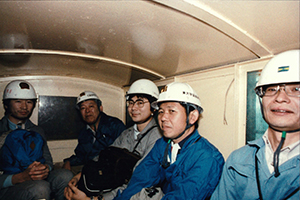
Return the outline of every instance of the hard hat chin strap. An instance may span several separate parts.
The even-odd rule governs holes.
[[[170,161],[169,163],[167,158],[168,156],[168,150],[171,142],[171,138],[170,140],[169,138],[168,143],[165,149],[164,154],[163,160],[162,163],[162,167],[165,169],[169,167],[170,165]]]
[[[180,138],[185,132],[187,130],[195,124],[190,124],[189,121],[189,115],[190,109],[190,105],[186,104],[186,113],[187,117],[186,122],[186,126],[183,132],[181,133],[176,137],[170,140],[174,140]]]
[[[184,131],[175,138],[171,139],[168,139],[168,143],[165,149],[164,156],[162,163],[162,167],[166,169],[167,168],[170,166],[170,161],[169,163],[167,158],[168,156],[168,151],[171,141],[175,140],[173,139],[177,139],[179,138],[184,134],[186,130],[193,126],[193,124],[188,124],[187,125]],[[189,120],[187,118],[187,123],[188,123]]]
[[[282,131],[282,132],[281,140],[276,150],[275,150],[273,159],[274,167],[275,177],[278,177],[280,174],[278,167],[279,169],[279,157],[280,151],[283,145],[286,138],[286,133],[289,133],[296,132],[300,131],[300,129],[295,129],[297,130],[287,131]],[[281,132],[280,130],[278,130],[271,126],[268,126],[272,129],[278,132]]]
[[[274,151],[273,161],[274,165],[274,169],[275,175],[273,176],[278,177],[280,175],[279,168],[279,157],[280,151],[282,147],[286,137],[286,133],[284,130],[282,133],[281,140],[275,152]]]
[[[275,131],[280,132],[282,132],[281,140],[277,148],[274,153],[273,159],[274,169],[275,175],[273,176],[278,177],[280,175],[279,168],[279,157],[280,151],[283,145],[286,138],[286,133],[291,133],[300,131],[300,127],[299,129],[297,129],[289,131],[281,131],[277,129],[276,129],[270,125],[268,126]],[[258,96],[259,100],[261,109],[262,117],[266,122],[263,110],[262,102],[260,98]]]

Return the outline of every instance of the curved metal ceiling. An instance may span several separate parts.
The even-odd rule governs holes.
[[[180,0],[172,1],[166,0],[144,1],[140,0],[130,1],[42,1],[0,1],[0,35],[1,43],[0,76],[27,75],[57,75],[77,77],[99,80],[119,86],[126,85],[139,78],[162,79],[177,75],[269,56],[288,49],[299,48],[299,1],[220,1]],[[17,65],[6,59],[8,52],[11,58],[18,54],[29,54],[29,58]],[[28,45],[24,44],[28,38]]]

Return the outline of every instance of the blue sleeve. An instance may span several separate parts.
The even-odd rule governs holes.
[[[217,200],[221,199],[228,200],[235,199],[237,198],[235,190],[236,186],[236,183],[235,176],[233,173],[234,171],[229,169],[230,164],[232,156],[229,156],[224,166],[221,178],[218,185],[212,195],[211,200]]]
[[[1,188],[5,188],[8,187],[13,186],[12,181],[12,176],[14,175],[3,174],[1,175],[0,176],[0,191],[1,189]]]
[[[78,138],[78,143],[74,151],[75,153],[75,155],[73,155],[70,157],[63,160],[64,162],[69,161],[71,166],[76,166],[84,164],[84,160],[85,156],[87,153],[84,147],[83,148],[83,143],[85,143],[86,146],[89,145],[91,149],[92,145],[92,142],[90,142],[90,146],[88,140],[91,138],[87,136],[87,130],[88,129],[84,128],[80,131]],[[84,139],[84,142],[83,141]]]
[[[12,176],[14,175],[11,175],[7,176],[7,177],[4,182],[2,187],[4,188],[8,187],[13,186],[12,181]]]

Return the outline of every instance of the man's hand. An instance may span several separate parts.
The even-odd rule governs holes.
[[[81,176],[81,172],[79,173],[72,178],[69,182],[69,184],[74,185],[72,186],[77,186],[77,184]]]
[[[12,184],[22,183],[22,182],[30,180],[41,180],[45,179],[48,176],[49,170],[47,165],[40,164],[42,163],[35,161],[31,164],[30,164],[26,170],[20,173],[16,174],[13,175],[12,180]]]
[[[80,190],[74,185],[71,182],[74,178],[69,182],[68,187],[65,188],[64,192],[64,196],[65,196],[67,200],[90,200],[90,198],[86,196],[86,194]]]
[[[48,165],[43,164],[39,162],[36,162],[35,166],[34,164],[33,166],[29,172],[29,175],[32,180],[43,180],[47,178],[50,170],[49,169]]]

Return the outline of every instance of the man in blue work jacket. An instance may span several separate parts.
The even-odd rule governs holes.
[[[115,198],[115,200],[146,199],[151,197],[155,198],[155,195],[160,195],[162,199],[182,199],[186,200],[205,199],[211,195],[218,183],[220,178],[224,161],[223,157],[219,151],[210,143],[205,138],[201,137],[197,130],[199,117],[203,110],[198,96],[189,84],[174,82],[167,85],[159,96],[158,100],[152,103],[152,107],[158,109],[158,122],[163,132],[164,137],[158,140],[153,148],[140,164],[136,168],[130,181],[127,188]],[[159,188],[154,188],[160,186]]]
[[[98,158],[99,152],[112,144],[115,140],[126,128],[123,122],[119,119],[115,117],[109,116],[104,113],[102,103],[98,96],[94,92],[88,91],[84,91],[78,96],[77,101],[77,107],[80,112],[83,121],[88,125],[83,128],[79,134],[78,139],[78,144],[75,150],[75,154],[68,158],[64,159],[64,163],[63,168],[71,170],[75,174],[81,171],[82,167],[90,160],[94,160]]]
[[[299,200],[300,196],[299,192],[300,176],[300,78],[300,69],[299,65],[300,55],[300,50],[290,50],[277,55],[269,61],[263,70],[255,89],[261,103],[261,108],[264,119],[269,126],[265,133],[262,137],[235,151],[230,155],[226,162],[220,182],[212,197],[213,200],[233,200],[248,199],[246,200],[280,199]]]

